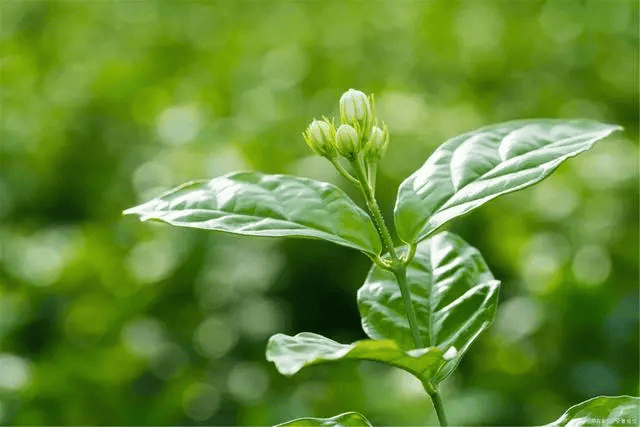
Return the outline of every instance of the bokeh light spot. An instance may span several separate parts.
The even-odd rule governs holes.
[[[145,284],[157,282],[168,277],[176,266],[178,259],[178,255],[175,248],[167,238],[159,238],[151,241],[142,242],[135,246],[130,252],[125,265],[130,274],[140,283]]]
[[[245,402],[254,402],[263,396],[269,386],[269,376],[265,368],[261,365],[257,363],[246,362],[244,363],[238,363],[230,370],[227,385],[230,392],[236,399]]]
[[[570,186],[567,182],[558,179],[553,181],[548,179],[536,186],[533,193],[536,211],[545,219],[556,221],[561,220],[569,216],[578,206],[580,202],[580,198],[576,190]]]
[[[215,264],[207,276],[210,286],[216,286],[216,284],[223,284],[242,292],[257,292],[266,290],[273,285],[276,278],[286,262],[276,247],[247,243],[238,241],[227,244],[220,244],[214,256]]]
[[[544,319],[544,306],[532,298],[521,296],[512,298],[501,304],[495,323],[496,331],[508,342],[514,342],[523,338],[535,332],[541,325]]]
[[[9,269],[17,276],[34,286],[40,287],[51,286],[59,280],[69,260],[73,258],[83,243],[81,235],[72,229],[56,229],[44,230],[26,237],[22,236],[8,236],[7,240],[11,240],[11,244],[6,246],[7,250],[6,255],[9,261]]]
[[[165,345],[165,335],[164,328],[161,322],[157,319],[149,317],[144,317],[132,320],[126,323],[123,327],[121,333],[121,338],[124,346],[129,352],[137,356],[145,358],[151,358],[158,355]]]
[[[0,389],[4,389],[10,391],[18,391],[23,389],[29,385],[32,375],[32,370],[29,362],[25,359],[16,355],[7,353],[0,353]]]
[[[235,345],[238,339],[238,335],[236,331],[230,327],[223,321],[214,317],[209,317],[200,324],[195,331],[194,336],[194,340],[198,351],[205,356],[211,358],[219,358],[227,354]]]
[[[534,236],[521,251],[519,257],[519,264],[520,272],[524,280],[524,285],[528,290],[538,294],[545,294],[550,292],[557,286],[561,270],[569,256],[570,246],[567,238],[558,233],[539,233]]]
[[[265,299],[257,299],[245,302],[243,306],[240,310],[240,320],[243,333],[251,337],[259,339],[265,337],[278,330],[282,326],[283,320],[277,306],[272,301]]]
[[[168,144],[177,145],[183,144],[194,140],[198,135],[201,129],[201,113],[197,107],[193,105],[187,105],[183,106],[177,106],[169,107],[161,113],[157,120],[157,132],[162,141]]]
[[[573,259],[572,266],[572,270],[577,281],[586,286],[597,286],[603,284],[609,276],[611,269],[611,260],[608,252],[604,247],[597,245],[587,245],[579,248]]]

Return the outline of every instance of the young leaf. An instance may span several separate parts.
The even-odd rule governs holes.
[[[542,427],[561,427],[568,426],[572,427],[593,426],[636,426],[640,425],[640,397],[622,396],[612,397],[600,396],[586,401],[572,407],[561,417],[553,423],[548,424]]]
[[[400,185],[395,208],[395,222],[398,235],[403,241],[413,243],[424,239],[443,224],[472,210],[500,195],[527,187],[538,182],[547,176],[565,160],[591,148],[595,143],[621,127],[587,120],[543,120],[514,121],[483,128],[451,139],[436,149],[423,166],[410,176]]]
[[[372,427],[369,421],[362,415],[356,412],[349,412],[330,418],[303,418],[297,419],[275,426],[276,427]]]
[[[176,226],[189,227],[255,236],[293,236],[322,239],[359,250],[375,256],[381,251],[381,245],[374,227],[366,213],[360,208],[341,190],[333,185],[304,178],[284,175],[268,175],[252,172],[230,174],[207,181],[196,181],[182,185],[153,200],[125,211],[124,214],[138,214],[143,221],[150,219],[162,221]]]
[[[266,358],[274,363],[278,371],[284,375],[292,375],[307,366],[334,361],[345,360],[366,360],[379,362],[400,368],[413,374],[427,385],[436,374],[445,364],[442,351],[435,347],[408,351],[399,347],[397,343],[391,340],[362,340],[349,345],[341,344],[328,338],[312,333],[301,333],[292,337],[282,334],[277,334],[271,337],[267,345]]]
[[[427,347],[437,346],[444,352],[447,363],[433,378],[435,384],[443,380],[453,371],[468,348],[478,335],[487,328],[493,319],[498,301],[499,281],[495,280],[478,250],[470,246],[458,236],[447,232],[442,232],[418,244],[414,258],[407,268],[407,279],[412,302],[418,321],[419,331]],[[372,339],[392,339],[404,348],[414,348],[414,342],[399,287],[393,274],[374,265],[364,284],[358,291],[358,301],[363,329]]]

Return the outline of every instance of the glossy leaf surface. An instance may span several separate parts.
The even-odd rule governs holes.
[[[275,426],[276,427],[372,427],[369,421],[362,415],[356,412],[349,412],[330,418],[302,418],[294,420]]]
[[[267,346],[266,359],[275,363],[277,370],[284,375],[293,375],[304,367],[333,361],[346,360],[366,360],[384,363],[406,370],[424,381],[430,381],[445,364],[442,351],[438,348],[432,347],[427,349],[407,350],[400,348],[397,343],[391,340],[366,340],[358,341],[352,344],[342,344],[317,334],[311,333],[301,333],[292,337],[282,334],[277,334],[270,338]]]
[[[410,176],[400,185],[395,208],[395,223],[399,237],[406,242],[419,242],[448,221],[472,210],[500,195],[527,187],[545,178],[565,160],[591,148],[595,142],[622,128],[587,120],[544,120],[513,121],[483,128],[451,139],[436,149],[423,166]]]
[[[414,257],[407,269],[408,284],[421,335],[425,346],[436,346],[446,353],[447,365],[438,372],[434,379],[436,383],[448,376],[456,367],[464,353],[475,339],[492,322],[498,302],[499,281],[495,280],[478,250],[470,246],[458,236],[447,232],[443,232],[419,243]],[[370,271],[365,283],[358,292],[358,303],[364,330],[372,339],[392,339],[404,348],[414,348],[414,343],[399,287],[392,273],[374,266]]]
[[[640,425],[640,398],[628,396],[623,396],[611,397],[601,396],[586,401],[572,407],[556,421],[543,427],[557,427],[568,426],[572,427],[595,426],[636,426]]]
[[[158,220],[177,226],[198,228],[246,235],[279,237],[292,236],[322,239],[375,255],[380,252],[381,246],[374,227],[366,213],[361,209],[340,189],[330,184],[288,175],[268,175],[252,172],[231,174],[208,181],[196,181],[182,185],[153,200],[128,210],[124,214],[137,214],[144,220]]]

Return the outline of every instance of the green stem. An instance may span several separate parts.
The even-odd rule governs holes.
[[[372,192],[375,197],[375,188],[376,180],[377,168],[378,166],[376,162],[369,162],[371,161],[365,159],[365,161],[367,165],[367,173],[368,181],[372,190]]]
[[[424,346],[419,331],[417,319],[411,300],[406,274],[406,266],[400,261],[389,232],[387,228],[372,189],[365,174],[360,159],[352,159],[351,164],[360,183],[367,207],[374,221],[374,223],[384,245],[388,252],[392,262],[390,269],[397,279],[403,300],[410,328],[412,332],[416,348],[423,348]]]
[[[329,161],[333,164],[336,169],[342,176],[353,184],[358,187],[360,186],[360,182],[356,179],[350,174],[346,171],[337,158],[329,158]]]
[[[387,228],[372,190],[364,171],[364,169],[360,159],[351,159],[350,162],[355,172],[357,180],[360,182],[360,187],[363,193],[367,207],[372,218],[376,229],[382,241],[383,245],[389,254],[392,261],[393,265],[399,264],[399,259],[389,232]]]
[[[439,393],[436,391],[429,394],[432,400],[439,422],[441,426],[448,426],[441,397]]]
[[[391,271],[396,278],[400,289],[410,328],[412,333],[416,348],[425,348],[419,331],[417,319],[412,303],[406,273],[407,266],[415,253],[415,246],[410,246],[409,252],[404,262],[399,257],[396,251],[388,229],[385,223],[374,194],[371,184],[365,171],[360,158],[349,159],[363,193],[367,207],[373,220],[376,229],[382,241],[388,252],[391,259],[391,264],[387,269]],[[429,388],[428,393],[433,403],[440,425],[444,427],[448,425],[447,423],[442,400],[438,391],[433,388]]]
[[[419,331],[417,319],[411,300],[406,274],[406,265],[398,265],[392,270],[396,278],[400,288],[405,308],[407,312],[407,316],[412,333],[416,348],[425,348]]]

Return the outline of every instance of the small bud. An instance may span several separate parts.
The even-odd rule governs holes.
[[[343,156],[347,158],[351,158],[355,155],[359,148],[358,141],[358,135],[356,129],[349,125],[345,124],[339,127],[336,133],[336,146],[339,153]]]
[[[369,158],[373,160],[378,160],[383,157],[386,151],[388,145],[389,139],[389,132],[387,126],[383,124],[382,129],[376,126],[373,127],[371,133],[370,138],[365,146],[365,155]]]
[[[340,108],[341,120],[343,124],[348,124],[355,128],[363,138],[369,135],[373,122],[373,102],[362,92],[354,89],[350,89],[342,95],[339,102]],[[367,142],[365,138],[361,143]]]
[[[335,129],[333,125],[326,120],[314,120],[303,134],[305,141],[314,152],[321,156],[332,158],[337,156],[336,148],[334,144],[335,136]]]

